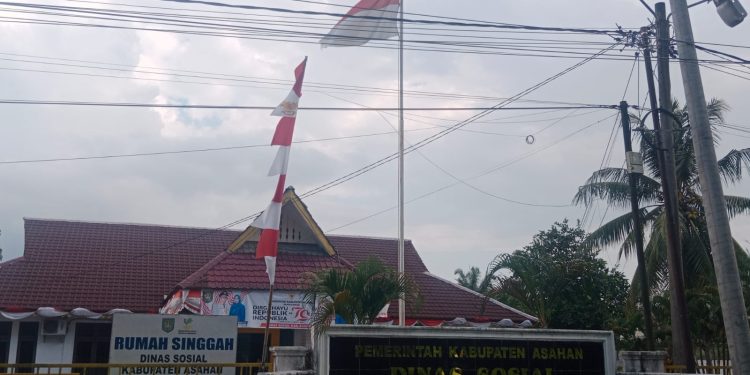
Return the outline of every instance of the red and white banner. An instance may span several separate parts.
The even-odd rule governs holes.
[[[272,201],[264,212],[254,220],[251,226],[261,229],[261,233],[256,249],[256,258],[264,258],[271,286],[275,280],[275,270],[278,247],[279,228],[285,182],[299,99],[302,95],[301,89],[304,77],[307,57],[295,68],[295,84],[285,100],[272,112],[272,116],[282,116],[277,125],[271,144],[275,146],[280,146],[268,174],[270,176],[278,175],[279,177]]]
[[[274,109],[271,116],[296,117],[296,114],[298,107],[299,100],[302,95],[301,90],[302,82],[304,77],[305,65],[305,61],[295,69],[295,84],[285,100]],[[292,121],[292,127],[293,125],[293,119]]]
[[[372,40],[385,40],[398,35],[397,23],[400,0],[360,0],[330,31],[327,35],[320,40],[323,47],[348,46],[361,46]]]

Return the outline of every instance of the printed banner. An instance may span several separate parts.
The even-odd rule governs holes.
[[[141,314],[114,314],[113,318],[109,360],[112,364],[135,364],[142,366],[123,367],[121,374],[213,374],[232,375],[235,371],[234,367],[217,367],[211,365],[236,362],[237,338],[236,318],[229,316],[223,317],[213,316]]]
[[[203,289],[201,295],[200,315],[229,315],[237,317],[237,324],[242,327],[262,328],[266,326],[266,321],[269,293],[261,291],[244,291]],[[271,315],[271,328],[298,329],[309,329],[313,309],[312,306],[304,301],[304,294],[299,292],[281,291],[274,291]]]

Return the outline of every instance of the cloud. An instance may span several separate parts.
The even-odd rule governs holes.
[[[376,48],[321,48],[314,44],[217,37],[124,30],[0,23],[0,37],[4,42],[0,52],[68,59],[26,59],[70,66],[3,61],[0,68],[31,69],[38,72],[0,69],[1,98],[130,102],[276,106],[289,91],[293,67],[309,55],[302,107],[395,107],[398,63],[396,50]],[[276,182],[265,175],[275,151],[269,146],[225,151],[36,164],[0,165],[4,183],[0,185],[0,243],[6,259],[21,255],[23,247],[22,216],[218,227],[265,208]],[[609,110],[560,118],[568,112],[532,111],[498,111],[419,150],[422,154],[457,177],[468,178],[498,168],[469,182],[492,194],[526,203],[557,204],[569,202],[580,184],[600,165],[620,166],[623,159],[621,138],[609,139],[617,130],[614,117],[558,143],[564,137],[611,114]],[[4,105],[0,136],[0,160],[11,160],[150,152],[268,144],[278,119],[268,116],[268,111],[160,108],[25,107]],[[429,268],[443,277],[453,278],[453,268],[478,266],[481,270],[494,255],[526,245],[535,233],[566,217],[574,220],[583,214],[583,207],[554,208],[520,205],[487,196],[460,184],[431,193],[456,181],[414,152],[406,158],[406,200],[417,199],[406,207],[406,236],[415,242]],[[574,64],[579,60],[406,50],[404,70],[407,90],[437,93],[433,95],[406,95],[406,107],[479,107],[497,104],[496,98],[511,96]],[[294,144],[288,180],[301,194],[396,152],[396,134],[361,137],[356,136],[392,131],[395,111],[300,111],[294,140],[352,137],[347,139]],[[554,26],[612,28],[619,24],[630,27],[648,24],[648,15],[637,2],[585,0],[503,2],[484,0],[470,3],[411,1],[406,11],[480,20]],[[334,233],[396,237],[396,211],[373,215],[396,204],[396,162],[392,162],[304,200],[324,230],[361,220]],[[631,50],[617,51],[626,61],[595,60],[529,95],[525,99],[617,105],[622,98],[634,60]],[[549,49],[565,46],[559,40],[611,42],[609,38],[485,30],[483,42],[520,48]],[[747,126],[750,109],[742,106],[747,85],[735,77],[704,70],[707,97],[724,97],[733,107],[726,121]],[[430,129],[407,132],[407,142],[415,143],[476,113],[471,111],[407,111],[406,129]],[[709,6],[694,8],[696,40],[744,45],[749,23],[726,29]],[[447,40],[461,33],[454,27],[408,27],[406,39]],[[632,104],[644,100],[643,69],[635,70],[642,78],[631,82],[624,98]],[[747,147],[746,138],[724,137],[716,153],[723,156],[730,148]],[[747,219],[737,219],[732,226],[741,242],[750,240]],[[678,65],[672,67],[674,96],[683,98]],[[252,25],[261,16],[240,12],[230,16],[245,19],[244,25]],[[743,182],[730,190],[746,195],[750,182]],[[579,50],[589,54],[604,46],[581,44]],[[288,3],[292,6],[320,10],[321,4]],[[532,146],[523,138],[544,128]],[[604,210],[598,210],[588,230],[600,223]],[[321,31],[334,20],[316,19]],[[96,61],[121,65],[101,65],[67,60]],[[516,102],[516,106],[547,105],[534,102]],[[616,256],[602,255],[614,266]],[[272,22],[302,21],[278,18]],[[386,89],[373,92],[362,87]]]

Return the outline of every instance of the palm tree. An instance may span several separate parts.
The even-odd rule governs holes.
[[[403,292],[407,301],[418,302],[418,294],[416,286],[406,274],[401,275],[373,256],[356,265],[353,269],[330,268],[305,275],[305,301],[318,306],[315,311],[312,324],[315,329],[316,333],[322,333],[330,324],[333,319],[339,317],[345,324],[372,324],[382,309],[390,302],[398,298]]]
[[[672,106],[676,121],[674,132],[674,146],[677,181],[679,221],[683,251],[683,259],[687,288],[715,285],[711,255],[691,133],[687,110],[675,101]],[[659,176],[655,133],[643,130],[640,136],[640,143],[646,174],[638,175],[637,192],[642,218],[649,239],[645,247],[646,270],[649,277],[650,289],[664,289],[668,282],[666,255],[666,219]],[[620,168],[605,168],[595,172],[578,191],[574,198],[574,203],[588,206],[596,200],[603,200],[613,207],[628,207],[630,195],[628,181],[628,170]],[[628,212],[608,222],[590,234],[588,241],[599,248],[620,244],[620,257],[632,255],[635,248],[632,213]],[[735,183],[741,180],[744,170],[750,171],[750,148],[731,151],[718,161],[719,172],[726,183]],[[738,196],[725,196],[730,217],[750,212],[750,198]],[[723,113],[728,108],[722,100],[712,99],[707,106],[711,126],[715,130],[723,121]],[[748,264],[748,256],[738,242],[734,241],[740,264]],[[635,278],[633,282],[636,290],[641,287]]]
[[[454,271],[454,275],[458,275],[458,278],[456,280],[458,284],[469,289],[479,292],[481,272],[478,267],[472,266],[468,272],[464,272],[463,269],[459,268]]]
[[[464,272],[461,268],[454,270],[454,275],[459,275],[456,280],[458,284],[481,294],[487,294],[493,283],[497,278],[494,273],[495,271],[491,270],[492,262],[487,268],[483,278],[478,267],[472,266],[468,272]]]

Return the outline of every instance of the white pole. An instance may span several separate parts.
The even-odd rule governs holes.
[[[400,276],[403,275],[405,270],[404,265],[404,126],[403,109],[404,105],[403,92],[403,47],[404,33],[403,18],[404,0],[401,0],[399,10],[399,93],[399,112],[398,151],[399,155],[398,180],[398,213],[399,217],[398,224],[398,271]],[[402,292],[399,299],[399,326],[405,326],[405,297]]]

